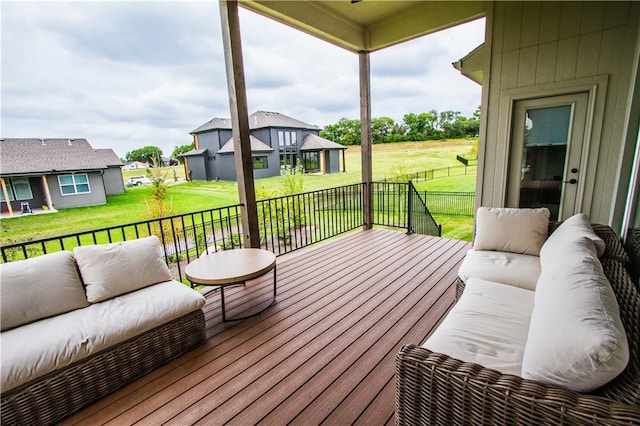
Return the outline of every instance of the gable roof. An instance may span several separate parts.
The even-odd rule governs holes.
[[[255,129],[272,127],[285,128],[294,128],[319,130],[319,127],[309,124],[280,113],[267,111],[257,111],[249,116],[249,121],[250,129]],[[189,134],[195,134],[213,130],[231,130],[231,119],[215,117],[194,130]]]
[[[313,134],[309,134],[304,138],[303,143],[300,149],[301,151],[320,150],[343,149],[348,149],[345,146],[321,137]]]
[[[10,139],[0,139],[0,175],[14,175],[40,173],[44,174],[53,172],[98,170],[105,169],[112,160],[106,161],[107,154],[94,150],[86,139],[47,139],[25,138],[14,138]]]
[[[123,166],[124,164],[117,155],[112,149],[95,149],[94,151],[99,155],[108,167],[113,166]]]
[[[251,147],[251,152],[271,152],[275,150],[256,137],[252,135],[249,136]],[[233,138],[230,138],[222,147],[217,153],[219,154],[224,153],[235,153],[235,148],[233,142]]]

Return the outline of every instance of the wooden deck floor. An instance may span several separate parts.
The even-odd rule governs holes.
[[[456,271],[470,244],[459,241],[378,229],[355,232],[327,243],[280,257],[277,262],[277,302],[262,314],[236,323],[221,324],[219,293],[209,293],[205,308],[208,339],[204,345],[164,366],[69,418],[64,424],[147,424],[267,424],[389,424],[394,422],[394,358],[402,344],[422,342],[454,302]],[[228,316],[238,314],[249,305],[255,306],[268,298],[272,283],[270,274],[226,294]]]

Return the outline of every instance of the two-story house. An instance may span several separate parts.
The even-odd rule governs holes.
[[[257,111],[248,118],[251,132],[250,138],[254,173],[255,178],[278,176],[282,168],[295,165],[299,160],[306,172],[335,173],[345,170],[344,153],[346,147],[319,136],[319,128],[277,112]],[[195,148],[183,154],[186,175],[191,180],[203,181],[208,180],[219,180],[232,181],[236,180],[234,149],[232,135],[231,118],[214,118],[192,131]]]

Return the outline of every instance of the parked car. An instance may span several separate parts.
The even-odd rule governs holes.
[[[134,176],[130,178],[129,177],[128,184],[135,186],[139,186],[145,184],[151,184],[152,180],[148,178],[144,175],[139,175],[141,176]]]

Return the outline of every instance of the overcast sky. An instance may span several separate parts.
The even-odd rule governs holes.
[[[122,158],[129,151],[148,145],[159,146],[167,156],[175,146],[191,143],[190,132],[213,117],[230,117],[217,2],[11,2],[1,1],[1,136],[5,138],[25,137],[48,138],[87,138],[94,148],[112,148]],[[359,119],[358,59],[357,55],[241,8],[240,13],[249,113],[259,110],[276,111],[321,127],[344,118]],[[404,113],[455,110],[469,117],[480,103],[480,87],[457,72],[450,64],[465,55],[484,40],[484,21],[480,20],[373,53],[371,57],[372,116],[388,116],[400,122]]]

